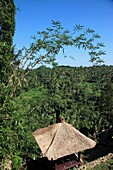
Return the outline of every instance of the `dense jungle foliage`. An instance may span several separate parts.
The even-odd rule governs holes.
[[[49,68],[42,66],[30,72],[30,73],[27,77],[27,86],[23,88],[17,93],[18,97],[13,100],[12,103],[14,109],[12,118],[6,115],[5,122],[5,127],[10,126],[4,132],[5,139],[3,149],[2,147],[2,152],[6,152],[8,147],[8,152],[10,151],[14,153],[13,157],[14,165],[17,164],[22,163],[22,159],[27,157],[35,159],[40,156],[40,151],[35,141],[32,136],[32,132],[38,128],[44,127],[56,122],[58,122],[58,118],[61,114],[69,124],[70,123],[79,130],[86,135],[98,141],[98,134],[104,130],[108,129],[113,127],[113,66],[108,66],[102,65],[104,66],[84,67],[78,67],[60,66],[53,68]],[[8,129],[12,128],[12,130]]]
[[[52,26],[42,31],[37,33],[37,37],[33,36],[33,42],[27,50],[25,47],[15,52],[15,47],[13,44],[13,39],[15,28],[15,14],[16,8],[13,0],[1,0],[0,3],[0,86],[1,90],[0,95],[1,102],[0,103],[0,132],[1,136],[0,143],[0,160],[1,162],[0,169],[6,170],[12,160],[11,165],[13,170],[18,170],[26,160],[30,158],[35,159],[40,156],[40,151],[31,133],[38,128],[47,126],[48,125],[59,121],[59,117],[62,115],[68,123],[72,124],[83,133],[92,138],[98,140],[97,134],[101,132],[104,129],[108,129],[113,127],[113,66],[96,66],[102,62],[100,56],[106,53],[100,49],[105,45],[97,40],[101,37],[91,29],[86,29],[82,26],[76,25],[73,33],[63,27],[60,22],[52,21]],[[65,57],[65,50],[67,46],[75,47],[75,48],[87,50],[90,56],[90,60],[95,66],[91,67],[80,67],[58,66],[55,60],[57,54],[62,51],[62,52]],[[44,66],[44,63],[53,65],[49,68]],[[43,66],[39,67],[39,64],[43,63]]]
[[[56,122],[59,116],[60,115],[64,116],[66,121],[71,123],[79,129],[84,131],[87,135],[91,135],[98,134],[102,129],[106,129],[112,127],[113,117],[113,89],[113,66],[108,66],[102,65],[104,66],[81,67],[58,66],[54,68],[49,68],[42,66],[37,69],[33,70],[27,77],[28,87],[24,89],[24,96],[25,94],[36,93],[35,95],[42,91],[42,90],[46,92],[45,96],[41,102],[42,106],[41,105],[42,110],[40,110],[41,115],[48,114],[50,119],[51,119],[52,123]],[[34,104],[34,111],[37,104]],[[21,98],[21,94],[20,96],[16,98]],[[33,99],[32,102],[33,104]]]

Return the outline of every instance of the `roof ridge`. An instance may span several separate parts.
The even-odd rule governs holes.
[[[47,149],[43,155],[47,155],[46,154],[48,151],[54,140],[56,135],[59,128],[59,126],[56,130],[56,132],[55,132],[52,140],[50,144]],[[59,123],[56,125],[60,124],[62,123]],[[50,124],[50,126],[51,126],[51,125]]]

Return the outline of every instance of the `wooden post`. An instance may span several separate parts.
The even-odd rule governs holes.
[[[80,161],[80,152],[78,152],[78,161]]]

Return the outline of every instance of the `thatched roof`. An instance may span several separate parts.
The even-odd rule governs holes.
[[[33,131],[33,135],[41,150],[44,157],[47,157],[50,161],[51,159],[55,160],[61,157],[82,151],[88,149],[93,148],[96,144],[96,142],[91,139],[87,137],[76,129],[70,124],[67,123],[63,121],[62,123],[59,123],[51,125],[45,128],[37,129],[34,133]]]

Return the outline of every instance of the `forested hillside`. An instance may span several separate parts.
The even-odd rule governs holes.
[[[97,135],[103,130],[107,129],[112,128],[113,124],[113,66],[107,66],[103,65],[103,66],[84,67],[80,67],[58,66],[53,68],[49,68],[42,66],[37,69],[32,70],[27,77],[27,83],[26,87],[21,89],[19,96],[15,100],[15,107],[18,108],[18,112],[27,115],[29,118],[28,122],[30,121],[31,123],[27,123],[31,131],[38,127],[43,127],[56,122],[59,122],[59,117],[62,116],[64,117],[66,121],[74,125],[78,129],[85,134],[93,138],[97,139]]]
[[[113,80],[113,66],[108,66],[102,65],[104,66],[82,67],[78,67],[60,66],[53,68],[47,68],[43,66],[37,69],[32,71],[27,77],[28,81],[28,89],[23,89],[26,91],[33,88],[41,87],[47,90],[48,94],[45,98],[47,101],[43,107],[43,112],[48,114],[52,117],[57,117],[51,121],[57,121],[59,115],[63,115],[67,121],[71,122],[75,126],[80,129],[85,128],[92,130],[92,134],[97,133],[104,129],[112,127],[113,117]],[[49,108],[47,107],[49,103]]]

